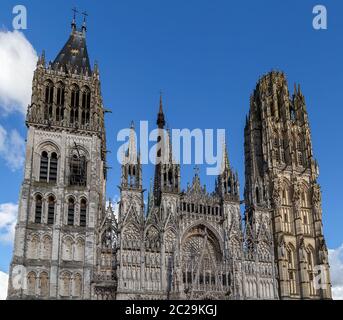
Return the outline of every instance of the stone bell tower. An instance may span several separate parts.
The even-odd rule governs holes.
[[[245,193],[247,221],[257,223],[258,217],[264,216],[267,221],[270,214],[274,240],[275,257],[278,268],[279,293],[280,299],[331,299],[331,291],[329,274],[328,255],[322,227],[321,191],[317,180],[319,172],[317,163],[313,155],[312,144],[308,115],[304,97],[299,86],[294,88],[294,94],[290,96],[285,75],[280,72],[271,72],[260,79],[251,97],[249,114],[246,121],[245,132],[245,160],[246,180]]]
[[[14,249],[10,272],[8,299],[89,299],[91,294],[90,289],[91,276],[94,264],[96,228],[99,220],[104,215],[106,176],[106,139],[104,123],[104,111],[100,88],[99,71],[97,65],[91,68],[86,43],[86,20],[78,30],[74,16],[70,35],[66,43],[53,62],[46,63],[44,54],[39,58],[33,79],[31,103],[28,107],[26,122],[28,128],[24,177],[20,194],[18,220],[16,228]]]

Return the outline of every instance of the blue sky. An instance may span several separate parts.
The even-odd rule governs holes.
[[[342,131],[343,41],[343,1],[317,1],[303,0],[277,1],[273,0],[255,1],[193,1],[132,0],[112,1],[44,1],[32,0],[19,2],[27,7],[28,15],[28,29],[23,32],[39,55],[44,48],[48,60],[53,60],[66,41],[70,31],[71,9],[74,6],[89,13],[88,22],[87,42],[91,61],[97,60],[100,66],[102,89],[105,105],[114,112],[106,117],[108,148],[113,152],[109,156],[109,164],[113,169],[109,172],[107,188],[108,198],[117,195],[120,175],[120,167],[116,160],[116,152],[119,145],[116,141],[117,132],[134,121],[147,120],[154,125],[158,108],[159,91],[163,89],[166,118],[170,128],[226,128],[231,165],[238,170],[242,193],[244,184],[243,130],[246,116],[249,109],[249,97],[259,77],[274,68],[286,72],[291,92],[294,82],[300,83],[307,103],[312,133],[314,152],[320,166],[320,182],[323,193],[323,210],[324,230],[329,248],[336,248],[343,243],[342,227],[343,219],[340,203],[343,177],[340,160],[343,156],[342,145],[343,136]],[[0,203],[17,203],[23,175],[22,169],[11,171],[4,159],[0,158]],[[23,138],[27,134],[23,115],[17,112],[4,113],[0,108],[0,125],[9,131],[17,130]],[[315,31],[312,26],[312,8],[319,3],[325,5],[328,11],[328,30]],[[12,31],[12,9],[18,1],[2,0],[0,6],[0,29]],[[0,270],[7,272],[12,250],[11,244],[0,243]],[[185,187],[193,174],[193,165],[182,167],[182,183]],[[153,166],[144,166],[144,184],[147,189],[153,173]],[[214,177],[206,177],[203,167],[201,173],[202,182],[211,190],[214,183]]]

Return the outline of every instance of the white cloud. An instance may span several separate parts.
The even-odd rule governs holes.
[[[338,300],[343,300],[343,243],[339,248],[335,249],[330,249],[329,251],[330,273],[331,277],[332,289],[333,299]]]
[[[0,300],[5,300],[7,296],[8,280],[8,274],[4,273],[5,272],[0,271]]]
[[[21,168],[24,162],[25,141],[20,135],[16,129],[10,131],[12,132],[7,132],[5,128],[0,125],[0,156],[4,159],[6,163],[12,171],[14,171]]]
[[[9,244],[7,243],[12,243],[14,240],[15,227],[17,218],[18,206],[18,205],[11,203],[3,203],[5,204],[0,204],[0,243]]]
[[[33,73],[35,69],[38,58],[37,54],[30,42],[26,38],[24,34],[16,30],[14,31],[0,31],[0,106],[5,113],[18,112],[26,114],[27,107],[31,99]]]

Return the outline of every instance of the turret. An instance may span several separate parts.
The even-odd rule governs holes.
[[[230,200],[239,201],[239,189],[238,174],[237,172],[233,172],[230,166],[226,143],[223,143],[222,158],[221,172],[217,179],[216,186],[217,184],[217,191],[221,197],[225,200]]]
[[[140,161],[140,158],[137,152],[136,141],[136,135],[134,127],[134,123],[132,122],[130,129],[129,142],[128,147],[123,157],[122,165],[121,188],[124,189],[131,189],[142,190],[142,173]]]

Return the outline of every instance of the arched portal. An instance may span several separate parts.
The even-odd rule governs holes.
[[[223,290],[223,276],[226,274],[223,268],[220,244],[214,233],[204,225],[197,225],[189,230],[183,238],[181,246],[182,274],[185,293],[191,298],[196,295],[206,292],[221,291]]]

